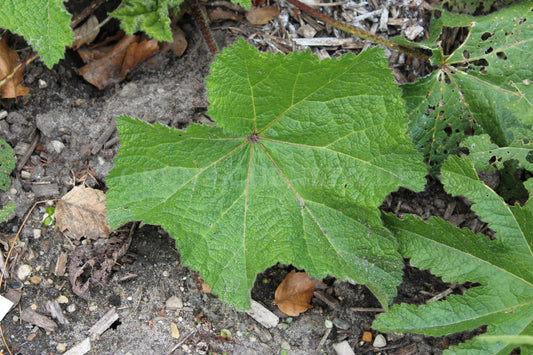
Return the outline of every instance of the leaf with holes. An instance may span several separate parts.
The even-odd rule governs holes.
[[[418,150],[424,154],[431,173],[436,173],[447,156],[458,152],[459,145],[471,132],[489,134],[493,142],[500,146],[505,146],[515,139],[533,136],[533,66],[531,62],[533,55],[533,35],[531,3],[526,2],[484,17],[474,17],[463,15],[454,15],[444,11],[439,19],[433,21],[431,28],[431,37],[434,41],[432,63],[440,67],[428,76],[410,84],[403,85],[403,96],[406,101],[408,113],[410,118],[409,133]],[[442,32],[443,26],[454,27],[468,27],[468,34],[464,42],[449,55],[444,55],[437,36]]]
[[[131,220],[160,225],[175,238],[184,264],[199,271],[214,292],[239,309],[250,308],[249,293],[257,274],[276,263],[293,264],[320,280],[328,274],[368,286],[385,307],[391,300],[401,279],[402,262],[394,239],[382,225],[378,208],[388,194],[402,186],[417,190],[424,189],[425,166],[405,134],[407,122],[404,105],[381,49],[374,48],[356,56],[351,54],[338,59],[320,60],[309,52],[283,54],[261,53],[241,40],[217,57],[208,79],[209,113],[219,127],[191,124],[186,131],[178,131],[158,124],[152,125],[124,116],[117,119],[121,146],[113,169],[106,179],[108,217],[114,229]]]
[[[488,336],[533,336],[533,207],[531,200],[523,206],[518,205],[510,206],[478,178],[472,162],[466,157],[450,156],[442,166],[442,180],[446,191],[454,195],[463,195],[473,202],[472,208],[488,225],[495,233],[495,240],[490,240],[486,235],[476,234],[467,229],[460,229],[441,219],[431,217],[428,223],[409,215],[403,221],[392,215],[384,215],[385,225],[394,231],[400,243],[400,251],[415,267],[427,269],[447,282],[470,282],[480,284],[471,288],[462,295],[450,295],[445,301],[432,303],[418,307],[405,304],[391,307],[388,313],[380,315],[373,324],[373,328],[386,332],[411,332],[434,336],[438,336],[477,328],[486,325]],[[495,342],[487,342],[478,337],[451,348],[445,354],[509,354],[519,343],[499,339]],[[527,185],[530,196],[533,192],[533,179]]]

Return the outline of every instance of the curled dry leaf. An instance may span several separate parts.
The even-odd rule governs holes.
[[[289,316],[297,316],[308,309],[313,307],[310,303],[311,299],[319,281],[309,275],[305,272],[297,272],[293,269],[281,283],[276,290],[275,295],[275,301],[282,312]]]
[[[90,83],[101,89],[109,85],[123,80],[128,72],[141,62],[155,53],[160,48],[156,40],[140,40],[139,36],[124,36],[110,51],[98,49],[99,55],[103,53],[103,56],[93,61],[79,69],[78,72]],[[90,53],[84,52],[83,56],[90,57]]]
[[[76,186],[61,199],[57,204],[55,213],[57,226],[62,232],[68,229],[71,235],[78,240],[84,236],[92,239],[103,238],[107,238],[110,231],[106,221],[105,212],[105,208],[106,200],[104,192],[82,186]]]
[[[97,36],[99,32],[99,26],[98,28],[99,23],[97,18],[93,15],[91,15],[84,24],[74,30],[75,39],[72,45],[72,49],[76,50],[86,43],[91,43]]]
[[[0,94],[1,98],[15,98],[18,96],[23,96],[29,94],[29,88],[22,86],[23,76],[22,71],[14,72],[19,63],[19,55],[7,45],[6,38],[5,36],[0,39],[0,80],[7,79],[4,85],[0,86]]]
[[[265,7],[259,8],[254,8],[250,9],[246,15],[246,19],[253,25],[264,25],[268,23],[275,17],[279,15],[280,11],[278,7],[272,6]]]

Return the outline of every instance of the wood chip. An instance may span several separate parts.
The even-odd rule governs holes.
[[[67,257],[68,259],[67,253],[63,252],[62,252],[58,258],[54,270],[54,275],[59,276],[64,276],[65,274],[66,267],[67,261]]]
[[[90,336],[91,340],[95,340],[99,336],[105,332],[113,323],[119,319],[119,316],[114,308],[112,308],[96,323],[90,328],[88,332]]]
[[[84,340],[77,344],[68,351],[63,354],[64,355],[83,355],[91,351],[91,347],[90,338],[86,337]]]
[[[53,318],[57,319],[60,324],[65,324],[63,325],[69,324],[68,320],[64,317],[63,313],[57,301],[51,301],[47,302],[46,307],[49,312]]]
[[[266,308],[262,305],[254,300],[251,300],[251,310],[245,312],[255,320],[266,328],[272,328],[276,326],[279,322],[279,317]]]
[[[57,324],[49,318],[34,311],[28,308],[21,312],[20,318],[25,321],[51,332],[57,328]]]

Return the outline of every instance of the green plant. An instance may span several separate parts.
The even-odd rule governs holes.
[[[13,150],[9,145],[9,144],[2,139],[0,139],[0,190],[6,191],[9,186],[10,182],[10,175],[12,171],[15,167],[16,161]],[[0,210],[0,222],[7,221],[14,212],[15,204],[14,202],[10,201]]]
[[[361,54],[320,61],[308,52],[285,55],[259,52],[241,40],[217,57],[208,80],[209,114],[219,127],[191,124],[185,132],[124,117],[117,118],[121,146],[113,169],[106,179],[108,218],[113,229],[133,219],[160,225],[175,238],[184,264],[198,270],[214,292],[239,309],[249,308],[249,292],[258,273],[278,262],[296,265],[319,279],[329,274],[368,286],[386,308],[396,292],[396,286],[401,279],[402,260],[397,252],[396,242],[382,225],[378,208],[387,195],[402,186],[421,191],[425,183],[425,167],[405,133],[406,125],[405,107],[381,49],[373,48]]]
[[[474,151],[469,157],[448,157],[442,168],[442,181],[446,190],[453,195],[463,195],[475,204],[471,207],[488,225],[495,234],[495,241],[481,234],[476,235],[467,229],[460,229],[434,216],[426,222],[408,215],[403,221],[391,214],[384,215],[385,225],[393,231],[400,244],[400,250],[403,256],[410,259],[410,264],[423,269],[427,269],[447,282],[471,282],[480,284],[461,295],[451,295],[444,301],[418,306],[404,304],[392,306],[388,313],[380,315],[373,324],[373,328],[386,332],[413,332],[433,336],[438,336],[465,330],[471,330],[487,324],[486,338],[480,337],[450,348],[447,353],[466,353],[507,354],[518,345],[523,344],[525,353],[532,350],[527,344],[533,333],[533,201],[532,197],[522,206],[518,205],[510,206],[490,188],[478,179],[475,166],[488,168],[487,162],[496,156],[499,165],[504,160],[516,158],[530,169],[532,164],[523,158],[533,152],[533,145],[524,146],[521,153],[516,154],[516,147],[507,148],[508,154],[500,155],[501,148],[492,150],[487,136],[470,138],[468,142]],[[529,179],[525,184],[530,196],[533,192],[533,179]],[[480,149],[473,146],[481,142]]]

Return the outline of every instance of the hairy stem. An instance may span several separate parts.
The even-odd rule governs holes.
[[[393,50],[399,51],[423,61],[429,63],[429,56],[414,49],[393,43],[386,39],[375,35],[334,19],[307,5],[297,0],[286,0],[295,6],[299,9],[329,24],[342,31],[355,35],[359,37],[384,46]]]

